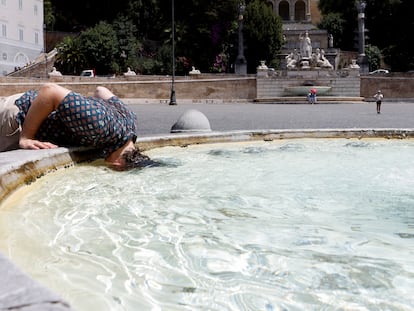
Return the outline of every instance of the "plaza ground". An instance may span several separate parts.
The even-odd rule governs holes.
[[[365,102],[349,104],[338,103],[334,104],[281,104],[236,103],[220,104],[181,104],[177,97],[177,106],[171,106],[166,103],[152,104],[143,104],[136,100],[127,100],[132,110],[136,112],[138,119],[138,137],[169,133],[172,126],[185,111],[195,109],[201,112],[208,118],[213,131],[251,130],[270,129],[348,129],[361,128],[365,129],[382,128],[414,128],[414,101],[408,102],[383,102],[380,115],[376,113],[376,104],[372,102]]]

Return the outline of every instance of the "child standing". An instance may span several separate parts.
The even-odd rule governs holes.
[[[378,90],[376,94],[373,96],[375,99],[376,100],[377,114],[380,114],[382,100],[384,97],[381,91],[382,90]]]

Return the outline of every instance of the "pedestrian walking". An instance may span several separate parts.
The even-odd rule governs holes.
[[[382,101],[384,97],[384,96],[381,91],[382,90],[378,90],[376,94],[373,96],[375,99],[376,100],[376,104],[377,114],[380,114],[381,112],[381,107]]]

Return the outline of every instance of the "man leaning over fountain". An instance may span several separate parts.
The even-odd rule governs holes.
[[[116,169],[124,169],[146,165],[150,160],[135,147],[136,135],[136,116],[121,100],[105,87],[98,86],[93,97],[87,97],[56,84],[52,83],[46,83],[38,90],[30,90],[24,93],[13,96],[0,103],[1,130],[0,143],[0,152],[18,147],[25,149],[51,149],[60,146],[88,146],[101,150],[101,155],[109,165]]]

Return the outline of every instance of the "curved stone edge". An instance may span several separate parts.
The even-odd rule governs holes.
[[[267,130],[197,133],[164,135],[139,138],[136,144],[141,151],[168,146],[184,146],[198,144],[250,141],[256,141],[260,140],[267,141],[302,138],[355,138],[359,139],[370,138],[403,139],[414,138],[414,129],[310,129],[306,130]],[[0,153],[0,204],[8,196],[19,188],[30,183],[52,171],[74,165],[76,163],[96,159],[96,154],[93,150],[82,148],[59,148],[46,150],[17,150]],[[72,310],[66,301],[28,276],[18,268],[8,259],[0,253],[0,274],[2,278],[0,285],[0,310],[28,310],[32,311],[49,310],[53,311]]]
[[[403,139],[414,138],[414,128],[405,129],[390,128],[386,129],[320,129],[276,130],[260,130],[217,132],[186,133],[158,136],[145,137],[137,139],[137,146],[143,151],[155,148],[170,146],[180,146],[184,147],[189,145],[198,144],[247,141],[253,141],[262,140],[267,141],[287,139],[308,138],[358,138],[356,139],[370,138]]]
[[[24,185],[30,184],[40,177],[52,171],[69,166],[74,165],[74,163],[95,159],[97,155],[95,151],[85,148],[75,148],[71,149],[65,148],[58,148],[56,149],[30,150],[16,150],[0,153],[0,203],[10,194],[18,188]]]

